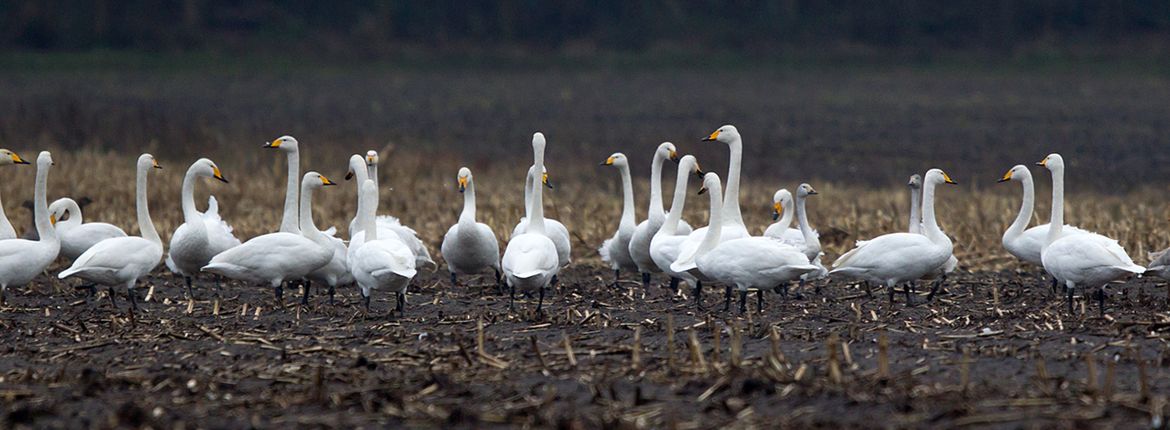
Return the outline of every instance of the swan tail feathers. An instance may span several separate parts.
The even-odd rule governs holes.
[[[514,272],[512,275],[513,277],[521,279],[526,279],[534,277],[546,273],[542,270],[534,269],[526,271],[518,272]]]
[[[382,269],[371,272],[371,275],[376,278],[392,274],[405,278],[409,279],[414,277],[417,273],[416,269],[404,268],[389,268],[385,269]]]

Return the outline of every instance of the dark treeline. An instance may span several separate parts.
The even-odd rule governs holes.
[[[51,51],[118,49],[153,51],[248,51],[260,49],[309,49],[321,54],[348,56],[374,55],[406,49],[446,51],[509,50],[524,52],[565,52],[678,50],[730,50],[749,53],[772,53],[869,48],[896,50],[958,50],[1006,53],[1033,47],[1096,46],[1124,46],[1133,41],[1163,41],[1170,35],[1170,0],[879,0],[867,1],[821,0],[642,0],[516,0],[340,1],[202,0],[0,0],[0,49]]]

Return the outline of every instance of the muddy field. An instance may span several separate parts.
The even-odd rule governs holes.
[[[786,300],[768,293],[763,313],[755,313],[756,295],[749,296],[749,312],[723,311],[723,292],[708,289],[698,312],[690,296],[657,286],[645,291],[632,280],[618,288],[606,286],[612,273],[600,268],[577,267],[562,273],[560,286],[547,297],[543,315],[535,314],[535,299],[517,299],[515,313],[487,276],[453,288],[444,271],[419,274],[404,317],[390,314],[394,295],[376,292],[372,314],[364,313],[355,290],[340,290],[334,305],[314,287],[310,305],[299,306],[299,291],[287,291],[279,308],[272,290],[226,283],[215,315],[216,297],[209,285],[197,288],[195,302],[188,302],[177,278],[153,278],[151,298],[132,315],[120,290],[115,311],[104,289],[95,296],[53,280],[11,292],[0,323],[0,396],[3,400],[2,428],[151,426],[156,428],[273,426],[320,427],[403,425],[430,427],[657,427],[690,428],[791,425],[805,427],[941,427],[980,426],[1137,427],[1159,421],[1170,383],[1166,286],[1142,279],[1111,288],[1104,318],[1078,295],[1074,313],[1032,273],[980,273],[957,275],[931,303],[921,287],[909,307],[901,290],[890,305],[885,292],[835,282]]]

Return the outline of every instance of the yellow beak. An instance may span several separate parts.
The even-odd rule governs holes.
[[[943,172],[944,182],[948,184],[959,184],[951,178],[947,173]]]
[[[336,185],[336,184],[323,175],[320,176],[323,185],[327,186]]]
[[[1012,170],[1009,170],[1004,174],[998,182],[1003,182],[1010,181],[1012,178]]]
[[[219,168],[217,167],[213,167],[213,176],[216,180],[217,179],[226,183],[228,183],[228,181],[222,174]]]
[[[465,191],[466,187],[467,187],[468,181],[466,177],[459,177],[458,180],[458,186],[459,190],[461,193]]]
[[[710,134],[707,138],[701,139],[704,141],[712,141],[716,140],[719,136],[720,134],[720,130],[715,130],[714,132]]]
[[[162,169],[162,167],[158,164],[157,160],[152,160],[152,167],[156,169]]]

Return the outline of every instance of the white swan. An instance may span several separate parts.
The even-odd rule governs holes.
[[[791,227],[791,223],[795,217],[795,206],[793,197],[790,191],[782,187],[774,193],[773,200],[773,210],[772,217],[775,222],[770,225],[765,229],[764,236],[779,239],[791,244],[803,243],[804,239],[803,235],[800,229]]]
[[[561,267],[556,246],[547,234],[543,211],[542,187],[536,183],[536,175],[530,175],[532,186],[532,198],[531,211],[526,231],[511,238],[507,245],[501,263],[507,284],[510,290],[510,309],[513,305],[516,290],[528,291],[539,290],[538,314],[542,309],[545,289],[556,275]],[[532,143],[534,155],[534,171],[543,171],[544,163],[545,136],[538,131],[533,137]]]
[[[17,238],[16,231],[8,219],[4,210],[2,202],[0,204],[0,240],[13,239]],[[19,155],[12,151],[7,149],[0,149],[0,165],[9,165],[30,164],[26,160],[22,159]]]
[[[561,222],[544,216],[545,233],[553,242],[557,249],[560,267],[566,267],[571,261],[571,245],[568,230]],[[532,190],[536,182],[537,176],[535,166],[531,166],[527,173],[525,188],[525,216],[521,218],[513,230],[511,236],[517,236],[527,231],[528,221],[532,211]],[[546,169],[542,168],[539,180],[541,184],[549,189],[554,189]]]
[[[717,282],[736,287],[740,293],[740,313],[746,311],[746,295],[749,288],[758,288],[759,306],[762,312],[762,288],[770,288],[796,279],[817,269],[799,249],[775,239],[766,237],[749,237],[723,241],[720,236],[725,225],[722,221],[721,194],[721,184],[717,173],[707,173],[700,193],[710,192],[711,205],[710,226],[697,252],[688,258],[671,265],[672,269],[681,272],[695,267],[707,277]]]
[[[75,259],[95,244],[105,239],[117,237],[125,237],[126,233],[120,228],[111,224],[98,222],[84,223],[80,207],[76,201],[68,197],[58,199],[49,205],[50,218],[54,223],[61,244],[59,255],[70,260]]]
[[[1034,208],[1035,194],[1032,175],[1027,167],[1023,165],[1016,165],[1005,173],[999,182],[1016,181],[1020,182],[1023,190],[1022,204],[1016,218],[1002,236],[1002,243],[1005,249],[1011,254],[1022,261],[1042,267],[1041,250],[1046,242],[1050,224],[1044,224],[1025,229],[1033,215]],[[1061,230],[1061,236],[1083,233],[1085,231],[1073,226],[1064,225]]]
[[[653,237],[661,227],[665,220],[665,213],[662,202],[662,165],[666,159],[678,161],[678,156],[675,146],[669,142],[662,142],[656,150],[651,165],[651,177],[650,196],[647,219],[638,224],[629,242],[629,253],[641,275],[643,287],[648,288],[651,274],[662,272],[650,255],[650,245]],[[689,234],[693,229],[686,221],[680,219],[677,231],[681,234]],[[672,289],[676,288],[678,278],[671,278]]]
[[[419,239],[416,231],[402,224],[398,218],[386,215],[380,215],[374,220],[378,228],[389,229],[410,247],[416,258],[416,267],[428,267],[433,271],[439,266],[433,261],[425,244]],[[366,157],[368,177],[378,186],[378,169],[379,157],[377,151],[369,150]]]
[[[916,281],[944,264],[952,254],[953,246],[950,240],[940,229],[936,221],[934,205],[935,187],[940,184],[956,184],[947,174],[938,169],[932,169],[925,175],[923,198],[923,233],[891,233],[866,241],[859,241],[857,247],[846,253],[836,260],[830,273],[861,280],[886,285],[892,302],[894,285]],[[911,289],[907,286],[907,299]]]
[[[232,227],[221,218],[218,212],[218,203],[214,196],[209,196],[207,210],[201,213],[195,208],[194,193],[195,183],[198,177],[206,177],[228,182],[216,164],[210,159],[202,158],[191,164],[184,177],[181,190],[181,203],[184,221],[173,233],[165,263],[170,271],[184,278],[187,288],[188,296],[194,298],[192,283],[193,278],[199,274],[201,268],[209,263],[212,257],[241,243],[232,232]],[[217,291],[220,281],[216,279]]]
[[[619,287],[620,274],[621,270],[636,271],[638,267],[631,256],[630,241],[637,226],[635,215],[634,199],[628,159],[624,154],[619,152],[611,155],[601,165],[617,167],[622,182],[623,198],[622,212],[617,229],[611,238],[605,240],[598,251],[603,261],[607,263],[614,272],[614,278],[613,287]]]
[[[717,141],[727,144],[730,150],[727,186],[722,204],[722,223],[724,227],[720,236],[723,241],[748,237],[752,237],[743,222],[739,204],[740,173],[742,161],[742,139],[736,128],[730,125],[723,125],[701,141]],[[689,235],[689,239],[683,243],[681,255],[693,254],[706,235],[708,226],[696,229]]]
[[[299,212],[307,215],[299,218],[297,233],[279,232],[258,236],[213,257],[208,265],[203,267],[202,271],[218,274],[236,280],[273,286],[278,302],[283,298],[283,282],[301,279],[313,271],[329,263],[334,255],[330,240],[312,223],[312,191],[335,184],[317,172],[307,172],[302,179],[300,190]]]
[[[688,272],[678,272],[671,269],[671,265],[678,257],[682,243],[687,240],[688,234],[681,231],[679,224],[684,207],[689,176],[693,173],[702,177],[702,171],[694,156],[686,155],[680,159],[676,178],[675,189],[670,210],[667,214],[661,227],[655,234],[651,241],[650,248],[650,254],[656,265],[664,272],[673,278],[681,280],[694,287],[697,303],[701,295],[701,281]]]
[[[451,226],[445,234],[441,247],[441,253],[448,266],[452,284],[456,286],[457,276],[475,274],[489,268],[494,271],[497,283],[501,282],[500,273],[500,251],[497,237],[488,225],[476,221],[476,203],[475,184],[471,170],[463,166],[457,174],[458,191],[463,194],[463,208],[457,223]]]
[[[60,244],[57,233],[50,220],[46,201],[48,172],[53,163],[50,153],[44,150],[38,155],[37,162],[36,181],[34,187],[34,216],[40,240],[14,239],[0,240],[0,306],[6,302],[6,288],[25,285],[47,268],[58,255]]]
[[[1070,314],[1072,310],[1072,297],[1076,286],[1088,287],[1098,287],[1099,312],[1104,316],[1104,285],[1109,282],[1127,277],[1132,274],[1143,274],[1147,269],[1134,263],[1120,244],[1115,240],[1096,233],[1086,232],[1070,235],[1063,235],[1064,177],[1064,163],[1061,155],[1053,153],[1037,164],[1047,168],[1051,172],[1053,180],[1053,199],[1049,230],[1045,244],[1041,251],[1041,259],[1044,269],[1066,287],[1068,294],[1068,303]]]
[[[349,247],[347,259],[350,272],[360,288],[367,312],[369,311],[372,289],[384,289],[393,290],[396,295],[396,308],[401,316],[404,312],[406,289],[417,272],[415,268],[416,256],[406,244],[396,235],[392,234],[383,239],[379,239],[381,233],[374,223],[378,204],[378,189],[373,180],[365,179],[359,184],[358,220],[363,229]]]
[[[69,268],[59,273],[58,278],[63,279],[75,276],[92,283],[109,286],[111,301],[114,296],[112,288],[116,285],[125,285],[133,309],[137,307],[135,289],[137,281],[151,272],[163,258],[163,244],[154,226],[149,212],[147,192],[148,173],[153,169],[162,169],[151,154],[142,154],[138,159],[136,165],[136,206],[139,228],[141,236],[130,236],[105,239],[92,246],[78,257]]]
[[[910,193],[910,200],[911,204],[908,223],[908,232],[918,234],[922,234],[921,202],[922,179],[921,175],[913,174],[910,178],[907,185]],[[928,300],[932,300],[941,285],[945,282],[947,275],[954,272],[958,266],[958,261],[956,256],[952,254],[943,265],[923,277],[924,280],[935,280],[932,286]]]

